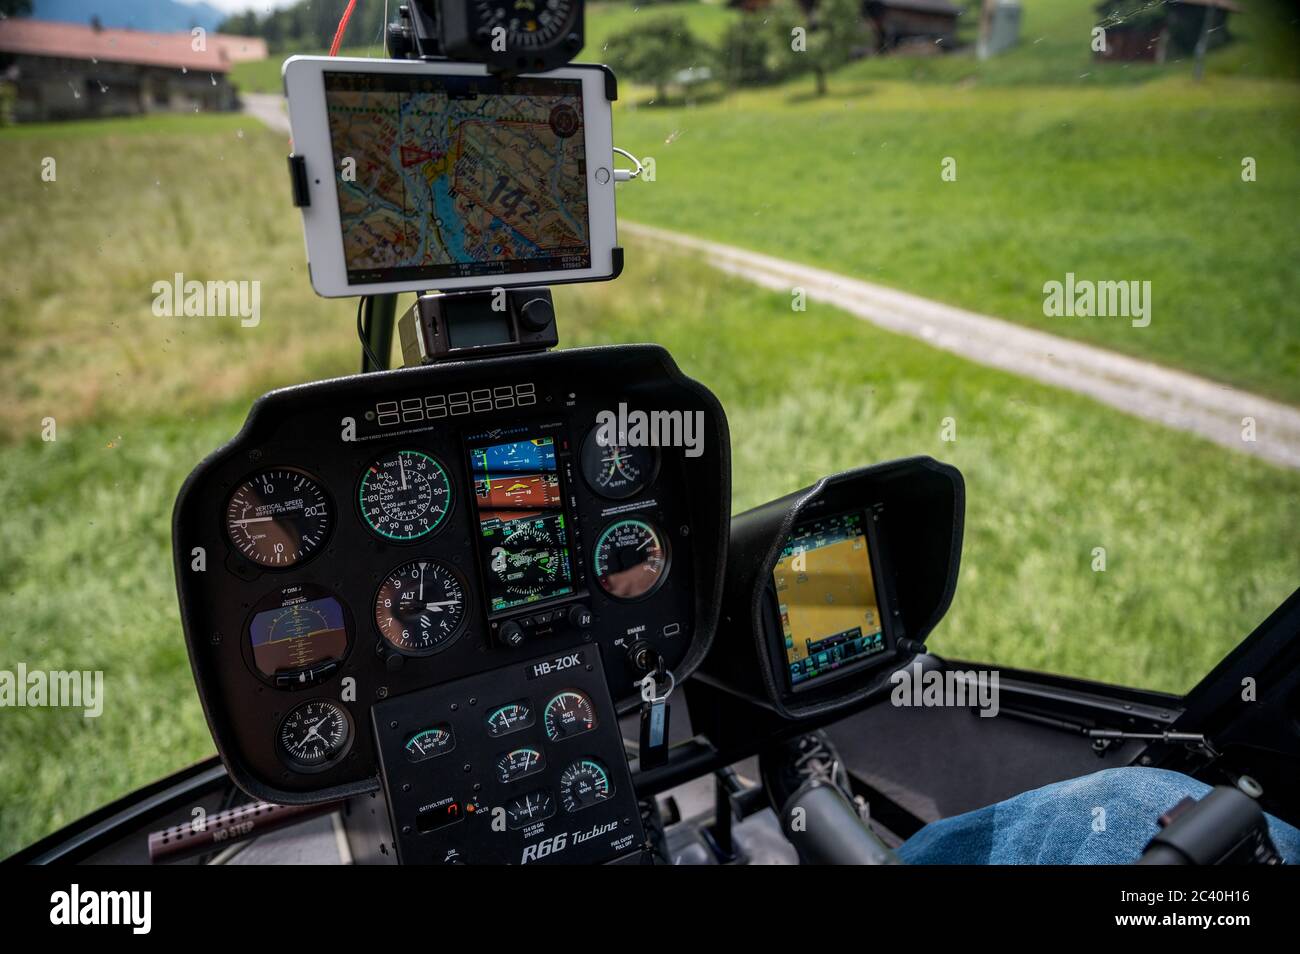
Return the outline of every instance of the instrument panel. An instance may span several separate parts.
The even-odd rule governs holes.
[[[375,790],[380,772],[372,710],[386,701],[570,646],[594,645],[608,694],[620,710],[634,705],[645,660],[660,654],[680,681],[700,662],[713,636],[729,521],[729,447],[725,417],[711,392],[682,375],[663,348],[621,346],[442,364],[326,381],[272,392],[257,402],[237,438],[199,465],[177,497],[173,531],[178,589],[191,662],[217,746],[234,779],[253,796],[281,803],[321,801]],[[541,712],[519,700],[498,700],[497,725],[530,719],[562,728],[581,708]],[[431,725],[426,735],[402,740],[418,754],[435,753],[445,741]],[[510,751],[500,771],[528,770],[529,753]]]

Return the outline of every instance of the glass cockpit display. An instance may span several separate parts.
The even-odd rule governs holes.
[[[859,664],[886,648],[863,511],[857,511],[818,519],[801,525],[789,536],[772,573],[791,685],[797,688]]]
[[[572,557],[553,436],[542,436],[471,447],[469,453],[479,525],[484,579],[489,612],[494,613],[574,593]]]

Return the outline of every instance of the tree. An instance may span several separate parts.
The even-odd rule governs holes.
[[[32,12],[32,0],[0,0],[0,18],[7,17],[17,17],[30,15]]]
[[[738,20],[729,25],[722,35],[719,45],[719,57],[721,70],[728,85],[732,87],[758,85],[774,80],[773,63],[773,33],[767,27],[764,13],[743,13]]]
[[[779,0],[770,8],[769,25],[776,35],[778,65],[785,74],[801,74],[809,71],[815,76],[817,96],[826,95],[828,74],[857,55],[868,44],[867,31],[862,14],[860,0],[819,0],[810,11],[793,0]]]
[[[666,99],[668,85],[680,71],[706,64],[711,51],[690,32],[686,20],[680,16],[654,17],[647,22],[610,38],[605,49],[610,64],[618,72],[635,81],[654,85],[658,102]]]

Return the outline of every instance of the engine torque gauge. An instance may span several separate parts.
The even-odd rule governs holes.
[[[319,699],[303,703],[291,710],[281,723],[277,735],[280,753],[290,765],[301,770],[312,771],[322,769],[343,755],[351,740],[351,720],[343,707],[329,700]]]
[[[362,516],[370,529],[385,539],[401,542],[413,541],[434,532],[442,525],[451,508],[453,496],[451,482],[443,465],[430,455],[414,450],[401,450],[384,455],[370,465],[362,476],[358,496]]]
[[[288,568],[302,562],[318,551],[329,534],[331,523],[330,504],[323,488],[311,477],[301,470],[286,467],[267,470],[248,479],[234,491],[227,506],[225,523],[227,533],[236,550],[249,560],[261,566],[273,568]]]
[[[547,737],[554,742],[590,731],[596,727],[594,707],[590,698],[580,691],[574,690],[565,690],[554,697],[546,704],[543,721]]]
[[[656,448],[615,444],[602,444],[599,439],[601,428],[595,428],[585,439],[581,452],[581,470],[585,481],[594,492],[609,499],[622,500],[638,495],[655,477],[659,460]]]
[[[601,763],[593,759],[582,759],[571,764],[565,769],[560,778],[561,803],[567,812],[575,812],[609,799],[614,794],[614,787],[608,772]]]
[[[645,520],[629,518],[616,521],[608,526],[598,537],[594,554],[594,569],[600,587],[609,595],[619,599],[632,600],[645,597],[657,590],[667,577],[670,561],[670,553],[667,539],[651,524]]]
[[[459,573],[448,565],[436,560],[419,560],[400,566],[389,575],[380,588],[375,601],[374,618],[381,635],[395,649],[409,655],[427,655],[446,647],[458,636],[466,620],[465,584]]]

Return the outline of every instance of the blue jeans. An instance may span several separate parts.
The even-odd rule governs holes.
[[[987,807],[930,823],[905,842],[897,853],[908,864],[1130,864],[1137,860],[1158,830],[1157,819],[1187,795],[1200,800],[1211,788],[1182,774],[1158,768],[1112,768],[1079,778],[1052,784]],[[1271,837],[1288,864],[1300,863],[1300,830],[1271,816],[1267,816]]]

